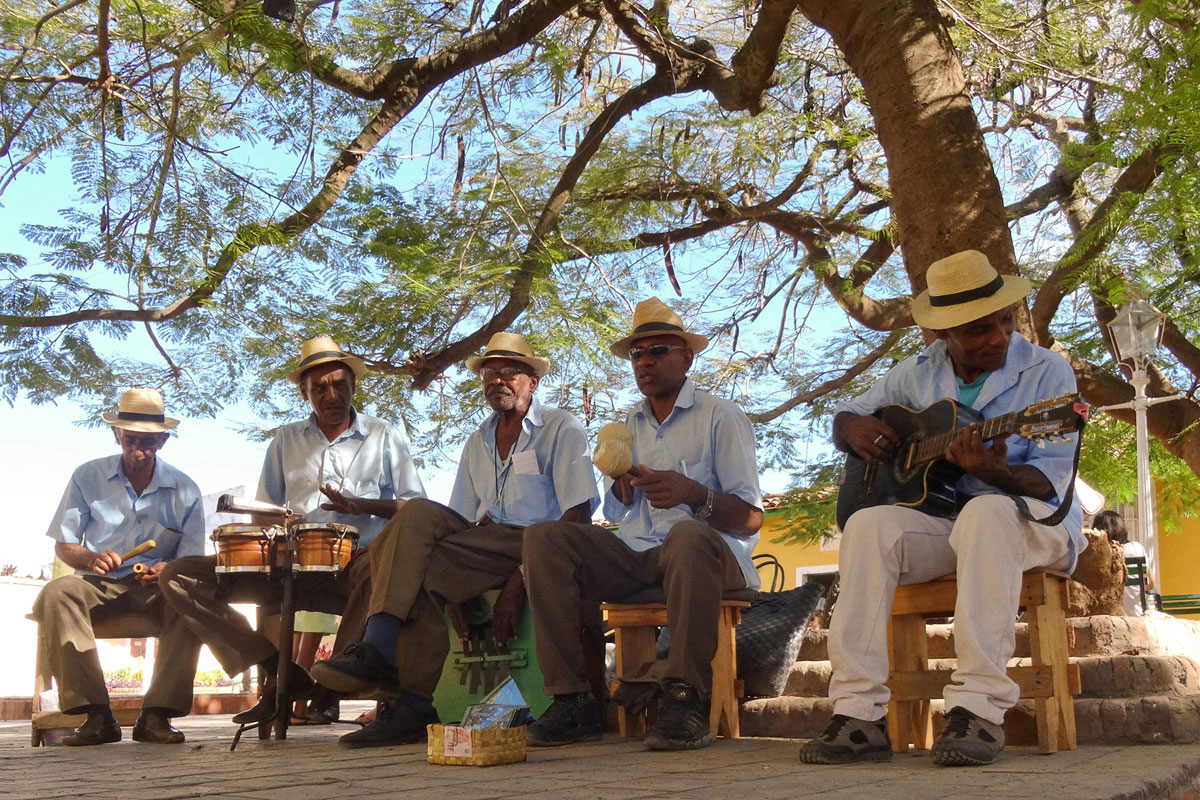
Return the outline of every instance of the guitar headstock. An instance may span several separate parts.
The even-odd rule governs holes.
[[[1024,438],[1036,441],[1039,447],[1046,441],[1081,430],[1088,416],[1089,406],[1080,396],[1073,394],[1066,394],[1061,396],[1032,404],[1016,415],[1015,424],[1015,433]]]

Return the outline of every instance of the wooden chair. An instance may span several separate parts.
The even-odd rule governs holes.
[[[1150,610],[1147,601],[1147,559],[1143,557],[1129,557],[1124,559],[1127,570],[1126,586],[1139,588],[1139,603],[1144,612]]]
[[[713,733],[728,738],[740,738],[738,699],[745,694],[737,677],[736,660],[736,626],[740,623],[742,609],[750,606],[748,601],[756,592],[727,592],[721,604],[717,649],[712,662],[713,675],[710,711],[710,726]],[[656,601],[653,595],[640,594],[622,603],[604,603],[602,608],[614,632],[616,669],[617,676],[634,674],[640,666],[655,659],[657,633],[659,627],[667,624],[666,607],[660,590]],[[628,737],[646,732],[649,724],[648,714],[631,715],[618,704],[617,715],[620,735]]]
[[[1039,750],[1046,754],[1077,748],[1073,696],[1081,691],[1078,665],[1069,663],[1065,609],[1067,605],[1067,574],[1051,571],[1025,573],[1022,583],[1020,604],[1026,611],[1032,665],[1009,667],[1007,673],[1019,686],[1021,698],[1034,698]],[[894,752],[906,752],[911,745],[917,749],[929,749],[934,741],[930,700],[941,697],[943,689],[950,681],[951,669],[930,669],[925,624],[926,616],[943,616],[954,612],[957,585],[953,575],[939,581],[897,587],[888,632],[890,675],[887,683],[892,693],[888,708],[888,730]]]

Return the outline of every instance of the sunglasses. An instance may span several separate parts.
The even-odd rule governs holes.
[[[505,381],[509,381],[520,375],[526,375],[530,374],[527,370],[511,365],[507,365],[499,368],[485,367],[479,371],[480,377],[485,382],[489,382],[498,377]]]
[[[660,358],[666,355],[673,350],[684,350],[689,348],[682,345],[657,344],[647,347],[631,347],[628,353],[629,360],[636,363],[642,356],[647,355],[653,358]]]

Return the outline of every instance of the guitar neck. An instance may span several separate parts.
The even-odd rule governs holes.
[[[933,461],[943,458],[947,447],[965,426],[961,426],[948,432],[927,438],[912,445],[909,457],[904,461],[909,465]],[[985,420],[978,425],[984,441],[1013,434],[1018,428],[1016,423],[1019,413],[1015,411]]]

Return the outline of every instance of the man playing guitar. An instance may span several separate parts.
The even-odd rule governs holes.
[[[895,587],[956,573],[958,585],[953,634],[959,664],[944,692],[947,726],[930,751],[935,765],[991,764],[1003,749],[1005,711],[1015,704],[1020,690],[1004,671],[1015,646],[1014,626],[1023,571],[1041,567],[1070,571],[1085,543],[1079,506],[1068,490],[1073,478],[1077,433],[1067,437],[1071,445],[1040,448],[1017,436],[986,441],[980,424],[972,423],[950,437],[943,458],[963,471],[955,486],[961,508],[938,517],[908,505],[877,505],[854,510],[844,525],[839,557],[840,593],[829,636],[834,717],[822,735],[804,745],[799,756],[805,763],[822,764],[889,760],[891,753],[884,717],[889,696],[887,628]],[[1076,390],[1074,375],[1066,359],[1015,334],[1014,306],[1031,291],[1028,279],[998,274],[984,254],[970,249],[931,264],[927,274],[929,289],[912,300],[913,320],[938,336],[930,347],[898,364],[862,395],[839,406],[833,425],[833,444],[870,465],[885,465],[905,443],[903,436],[873,413],[890,403],[917,410],[948,397],[990,419]],[[1067,497],[1070,506],[1057,524],[1034,523],[1017,507],[1021,498],[1034,519],[1048,518]]]

